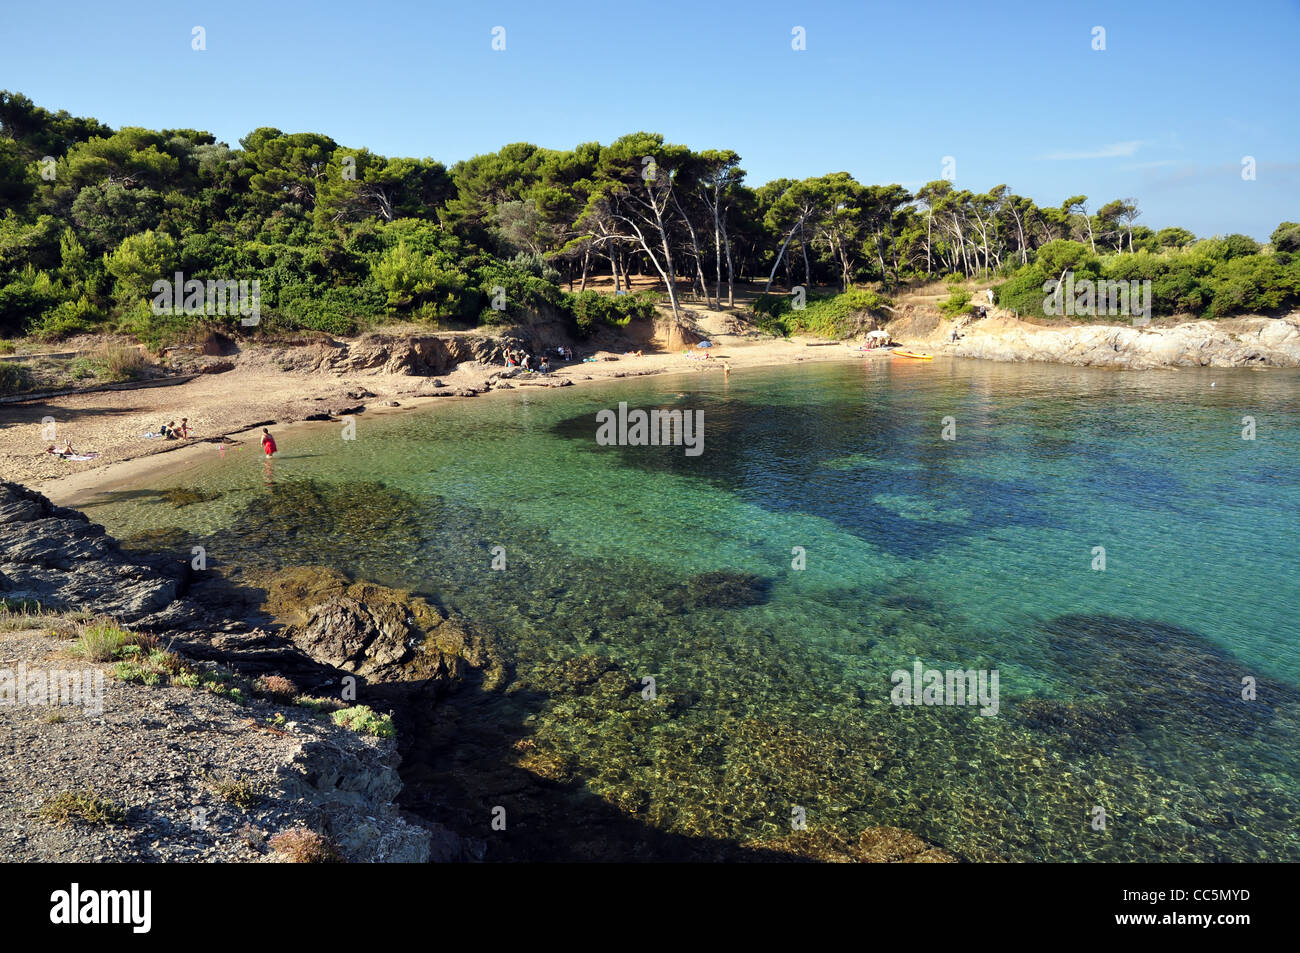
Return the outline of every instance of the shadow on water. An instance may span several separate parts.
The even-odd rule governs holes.
[[[1067,721],[1070,713],[1083,714],[1082,736],[1091,732],[1098,743],[1121,734],[1174,726],[1185,732],[1225,745],[1269,729],[1281,709],[1300,710],[1300,691],[1294,686],[1250,671],[1238,659],[1191,630],[1157,621],[1102,615],[1064,615],[1043,624],[1051,654],[1060,671],[1084,696],[1084,701],[1067,703],[1034,700],[1047,722],[1041,727],[1060,727],[1063,722],[1046,714],[1044,707],[1049,705]]]
[[[1027,480],[995,479],[958,469],[963,456],[985,454],[990,436],[972,431],[958,451],[939,438],[938,428],[918,421],[910,411],[885,404],[865,411],[857,402],[838,402],[819,407],[815,415],[800,407],[763,405],[699,396],[685,409],[679,404],[645,404],[641,410],[702,410],[706,424],[703,454],[689,458],[682,449],[653,446],[601,446],[595,443],[595,414],[570,417],[553,424],[551,432],[592,453],[615,453],[624,465],[648,472],[705,481],[771,512],[807,514],[831,521],[843,530],[900,557],[920,558],[992,529],[1058,525]],[[890,464],[873,470],[869,494],[864,496],[862,475],[853,467],[827,467],[823,461],[850,456],[869,466],[877,460]],[[915,511],[874,504],[873,498],[894,499],[913,506]]]
[[[816,858],[803,851],[772,845],[745,846],[735,839],[677,833],[660,829],[643,816],[649,794],[630,785],[619,804],[593,794],[586,786],[592,767],[535,742],[537,719],[564,706],[581,706],[585,717],[618,720],[621,733],[641,734],[649,752],[649,730],[699,699],[686,695],[658,704],[643,697],[641,684],[608,658],[585,654],[548,665],[526,685],[507,676],[488,687],[485,671],[471,668],[452,686],[440,679],[373,682],[357,675],[356,703],[393,713],[399,733],[401,807],[460,836],[463,851],[446,859],[497,861],[705,861],[806,862]],[[268,591],[212,573],[202,573],[184,595],[208,608],[261,626],[266,632],[171,632],[167,644],[190,657],[227,663],[247,677],[275,674],[290,678],[305,694],[334,697],[343,676],[353,674],[313,660],[289,640],[265,609]],[[504,809],[505,829],[493,829],[497,810]],[[164,543],[160,550],[151,543],[148,552],[168,554]]]
[[[561,684],[555,693],[509,686],[502,693],[468,685],[431,708],[407,713],[402,736],[403,807],[455,831],[476,846],[474,853],[487,861],[708,861],[791,862],[811,859],[791,851],[742,844],[733,840],[675,833],[658,828],[644,817],[650,794],[630,786],[619,804],[591,794],[584,776],[596,766],[580,765],[537,744],[531,724],[564,695],[565,704],[596,708],[621,722],[623,731],[645,734],[660,716],[641,695],[641,686],[606,658],[577,657],[556,668]],[[493,830],[494,815],[504,816],[505,830]]]

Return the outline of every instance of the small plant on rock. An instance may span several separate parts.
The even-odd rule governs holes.
[[[339,863],[342,859],[337,848],[329,838],[322,834],[303,827],[299,827],[282,832],[271,838],[269,845],[280,861],[291,863]]]
[[[297,696],[298,690],[292,681],[282,676],[277,675],[261,676],[253,682],[253,689],[255,693],[279,701],[290,702]]]
[[[396,732],[390,715],[377,713],[368,706],[359,705],[333,712],[331,718],[335,724],[346,727],[358,733],[387,738],[394,737]]]
[[[123,823],[127,811],[120,805],[89,790],[63,792],[47,800],[39,810],[39,816],[46,821],[60,825],[78,822],[93,825]]]

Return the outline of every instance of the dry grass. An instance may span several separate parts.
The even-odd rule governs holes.
[[[126,819],[126,810],[120,805],[87,789],[76,791],[65,791],[45,801],[38,813],[42,819],[54,824],[65,825],[75,822],[95,825],[104,824],[120,824]]]
[[[263,800],[265,792],[263,783],[247,779],[215,779],[210,782],[212,792],[227,802],[235,805],[245,810],[250,810]]]
[[[123,344],[107,344],[100,351],[97,358],[102,364],[104,379],[117,382],[133,380],[141,375],[148,363],[144,355],[139,348]]]
[[[290,679],[277,675],[270,675],[257,678],[253,685],[254,692],[275,700],[290,703],[298,694],[298,687]]]
[[[269,845],[280,861],[291,863],[337,863],[343,861],[335,844],[324,835],[303,827],[298,827],[280,833],[271,838]]]

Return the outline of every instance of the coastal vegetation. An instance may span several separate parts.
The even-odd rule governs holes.
[[[43,820],[61,826],[77,822],[90,825],[115,825],[125,822],[127,812],[123,806],[89,789],[62,792],[48,799],[40,808],[39,815]]]
[[[917,189],[860,183],[846,172],[750,186],[735,151],[678,146],[649,131],[559,151],[521,142],[447,166],[433,159],[387,157],[314,133],[256,128],[233,147],[198,129],[111,128],[95,119],[48,111],[20,93],[0,92],[0,336],[54,341],[78,334],[116,332],[157,348],[215,324],[238,330],[246,316],[155,291],[155,282],[258,283],[258,329],[349,334],[393,319],[450,328],[563,319],[578,338],[666,308],[678,315],[687,294],[708,307],[735,307],[738,282],[805,291],[808,308],[791,307],[789,294],[758,299],[759,326],[779,335],[798,331],[841,337],[858,329],[848,315],[908,286],[952,275],[996,288],[997,303],[1022,315],[1042,315],[1043,284],[1067,271],[1101,280],[1151,281],[1154,313],[1217,317],[1244,312],[1273,312],[1300,302],[1300,223],[1282,222],[1265,246],[1242,234],[1199,239],[1183,227],[1147,228],[1135,198],[1094,203],[1081,194],[1044,206],[1002,184],[978,193],[941,178]],[[87,370],[107,379],[127,379],[140,369],[139,357],[118,349]],[[0,366],[0,390],[20,390],[22,372]],[[663,293],[632,292],[631,276],[655,278]]]
[[[396,732],[391,715],[378,713],[365,704],[334,711],[331,715],[332,721],[336,724],[357,732],[378,737],[396,737]]]
[[[279,861],[291,863],[340,863],[342,859],[337,847],[329,837],[304,827],[298,827],[279,833],[270,839],[269,845]]]

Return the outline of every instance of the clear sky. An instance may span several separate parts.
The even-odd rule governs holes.
[[[47,108],[96,117],[112,126],[203,129],[232,144],[256,126],[326,133],[341,143],[391,155],[430,156],[447,164],[521,140],[557,149],[646,129],[698,149],[728,146],[741,154],[751,184],[844,170],[866,183],[898,182],[910,188],[941,176],[945,156],[955,159],[956,187],[982,191],[1002,182],[1046,205],[1083,192],[1094,209],[1114,197],[1137,197],[1150,227],[1179,224],[1201,235],[1239,231],[1264,240],[1280,220],[1300,220],[1300,0],[1168,0],[996,2],[801,2],[661,0],[419,2],[415,0],[226,0],[222,2],[65,0],[58,5],[2,0],[0,87],[23,92]],[[206,51],[191,49],[194,26],[206,29]],[[505,27],[505,51],[492,50],[492,29]],[[794,27],[805,28],[806,50],[791,49]],[[1093,50],[1093,27],[1105,28],[1105,50]],[[1256,179],[1242,180],[1245,156],[1255,159]]]

